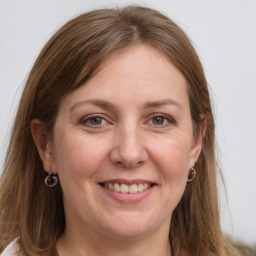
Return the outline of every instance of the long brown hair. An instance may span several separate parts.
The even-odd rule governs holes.
[[[51,132],[54,125],[60,103],[64,97],[88,81],[106,59],[114,53],[125,48],[144,43],[150,44],[159,50],[177,67],[187,80],[191,114],[195,135],[200,130],[201,122],[200,114],[204,114],[207,125],[201,154],[196,165],[197,177],[192,183],[188,185],[180,202],[173,213],[170,236],[174,242],[175,250],[178,256],[181,250],[185,250],[192,255],[206,255],[212,252],[218,256],[235,255],[231,248],[223,237],[220,225],[216,184],[217,166],[215,155],[215,128],[207,84],[201,63],[190,41],[183,31],[171,20],[159,12],[149,8],[134,6],[130,6],[122,8],[96,10],[81,15],[68,22],[50,39],[39,55],[31,71],[22,95],[13,128],[10,142],[1,178],[0,199],[0,253],[14,238],[19,237],[19,246],[24,255],[56,255],[55,247],[56,241],[65,230],[65,220],[62,197],[62,193],[60,185],[52,189],[45,186],[44,181],[46,174],[31,135],[30,124],[33,117],[41,120],[45,127],[45,136],[51,136]]]

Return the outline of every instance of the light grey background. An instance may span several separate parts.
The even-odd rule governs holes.
[[[211,90],[217,122],[217,134],[220,151],[220,158],[227,187],[228,203],[225,198],[224,189],[220,188],[221,206],[221,216],[224,231],[236,238],[251,244],[256,242],[256,169],[255,165],[256,155],[256,0],[152,0],[148,1],[78,0],[0,0],[0,138],[0,162],[2,166],[8,142],[10,128],[21,92],[28,73],[41,48],[55,31],[69,19],[83,12],[94,8],[128,4],[141,4],[158,9],[174,19],[188,34],[194,43],[205,68],[206,74]]]

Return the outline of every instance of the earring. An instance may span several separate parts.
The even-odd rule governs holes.
[[[194,165],[193,165],[190,170],[188,176],[187,181],[189,182],[193,181],[196,176],[196,171],[194,167]]]
[[[52,174],[52,172],[49,172],[48,176],[45,178],[45,184],[50,187],[52,187],[56,186],[56,185],[58,182],[58,177]]]

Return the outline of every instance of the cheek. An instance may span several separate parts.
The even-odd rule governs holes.
[[[165,140],[165,143],[163,143],[157,147],[155,147],[154,155],[154,161],[158,168],[162,186],[164,186],[164,190],[165,196],[162,197],[166,199],[165,203],[173,209],[178,203],[184,192],[187,182],[187,177],[189,169],[190,157],[190,144],[185,140],[178,140]]]
[[[167,141],[157,148],[155,148],[154,159],[156,163],[157,161],[158,166],[161,166],[160,169],[164,170],[165,174],[164,176],[182,177],[187,174],[189,168],[190,156],[189,144],[185,142],[181,141],[174,140],[170,140],[168,141]]]
[[[162,182],[161,183],[162,187],[164,188],[162,193],[163,204],[166,208],[168,212],[172,212],[176,207],[181,199],[187,184],[187,178],[189,166],[189,150],[180,143],[171,141],[159,148],[158,153],[159,154],[155,154],[155,161],[157,161],[158,169],[159,167]]]
[[[95,174],[101,164],[104,160],[107,153],[107,149],[101,144],[101,145],[94,140],[86,138],[85,134],[73,134],[68,132],[62,136],[58,136],[56,145],[58,145],[58,148],[55,148],[55,152],[54,159],[56,166],[57,171],[60,176],[68,176],[72,175],[78,177],[89,177]]]

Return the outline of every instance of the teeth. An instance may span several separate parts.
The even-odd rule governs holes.
[[[128,185],[124,184],[121,184],[120,189],[121,193],[128,193],[129,191]]]
[[[123,184],[113,183],[115,184],[109,183],[104,183],[104,187],[110,190],[117,192],[124,193],[124,194],[131,193],[136,193],[141,192],[149,188],[150,186],[150,184],[146,183],[133,184],[131,185]]]
[[[142,184],[138,184],[137,188],[138,186],[138,191],[141,192],[144,190],[144,185]]]
[[[114,191],[119,192],[120,192],[120,187],[118,183],[115,183],[114,186]]]
[[[138,188],[137,184],[133,184],[129,186],[129,193],[137,193],[138,192]]]
[[[149,186],[150,185],[146,183],[144,184],[143,185],[143,189],[146,190]]]

